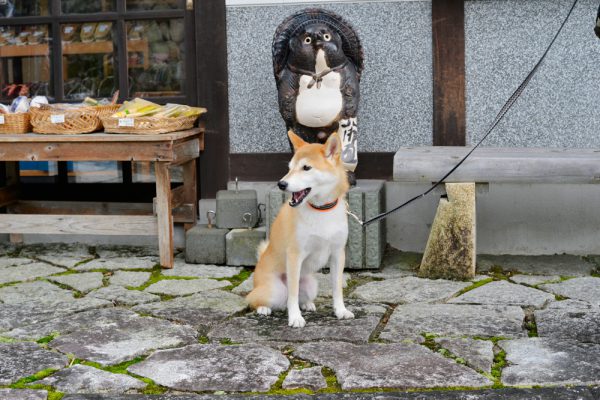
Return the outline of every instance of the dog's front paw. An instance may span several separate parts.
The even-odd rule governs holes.
[[[289,316],[288,320],[288,324],[290,327],[297,328],[301,328],[305,326],[306,325],[306,321],[305,320],[301,315],[296,315],[298,316]]]
[[[272,310],[268,307],[262,306],[256,309],[256,313],[260,315],[268,316],[271,315]]]
[[[301,310],[308,312],[312,312],[316,311],[316,307],[314,303],[312,302],[308,302],[300,305]]]
[[[337,309],[335,312],[335,314],[338,319],[354,319],[354,314],[345,308],[340,308],[342,309]]]

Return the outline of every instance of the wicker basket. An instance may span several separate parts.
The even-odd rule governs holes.
[[[0,114],[0,119],[3,119],[3,123],[0,124],[0,134],[19,134],[31,132],[30,113],[14,113],[12,114]]]
[[[46,134],[77,134],[93,132],[102,129],[101,117],[112,115],[119,109],[120,105],[92,106],[87,106],[76,108],[60,108],[43,105],[39,108],[30,108],[30,114],[34,132]]]
[[[158,134],[191,129],[199,116],[194,116],[170,118],[152,117],[120,118],[114,117],[108,117],[102,118],[105,132],[110,133],[143,134]],[[134,126],[125,126],[124,121],[127,125],[132,124]]]

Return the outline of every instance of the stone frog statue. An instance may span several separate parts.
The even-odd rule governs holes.
[[[600,5],[598,11],[598,12],[596,20],[596,24],[594,30],[599,39],[600,37]]]
[[[363,67],[363,50],[358,36],[352,26],[336,13],[318,8],[309,8],[296,13],[284,20],[276,30],[273,40],[273,68],[278,91],[279,109],[288,130],[292,130],[305,141],[309,143],[324,143],[331,134],[335,133],[339,135],[342,143],[342,161],[348,173],[350,183],[355,184],[354,171],[358,162],[357,147],[357,115],[360,96],[359,84]]]

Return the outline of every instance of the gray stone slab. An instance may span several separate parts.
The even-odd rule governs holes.
[[[533,274],[546,275],[577,276],[582,276],[589,275],[595,265],[578,256],[568,255],[521,256],[505,255],[496,256],[488,255],[478,255],[477,265],[478,271],[489,271],[490,268],[499,266],[504,270]]]
[[[207,263],[214,264],[224,264],[226,261],[226,247],[225,238],[229,231],[228,229],[221,229],[214,227],[209,228],[208,225],[197,225],[186,232],[186,237],[185,258],[187,262],[199,264],[203,264]]]
[[[109,283],[112,285],[128,287],[136,287],[140,286],[146,282],[150,278],[151,274],[150,272],[144,272],[122,271],[116,271],[110,278]]]
[[[66,270],[40,262],[35,262],[16,266],[0,268],[0,284],[3,284],[12,282],[27,281],[33,280],[40,277],[45,277],[54,274],[63,272]]]
[[[145,289],[145,292],[157,294],[162,294],[176,296],[180,296],[187,295],[203,291],[212,290],[232,285],[229,281],[223,280],[219,281],[211,279],[169,279],[160,281],[151,285]]]
[[[88,366],[79,364],[67,369],[64,369],[42,380],[34,382],[37,384],[53,386],[57,390],[64,393],[125,393],[130,390],[137,389],[143,389],[147,384],[128,375],[112,373]]]
[[[539,337],[546,337],[568,339],[574,339],[583,342],[600,344],[600,309],[591,310],[555,309],[548,309],[544,310],[536,310],[534,314]]]
[[[294,352],[295,356],[326,366],[334,370],[338,381],[344,390],[369,388],[429,388],[454,386],[473,387],[482,387],[492,384],[490,380],[470,369],[429,350],[423,346],[414,344],[378,344],[374,343],[361,345],[337,342],[327,343],[308,343],[300,345]]]
[[[29,258],[21,257],[13,257],[3,256],[1,257],[0,258],[0,268],[15,266],[32,263],[34,260]]]
[[[159,251],[157,246],[134,246],[112,245],[97,245],[96,248],[96,253],[99,257],[103,258],[136,257],[155,257],[159,256]]]
[[[456,356],[465,360],[468,366],[480,371],[491,373],[491,369],[494,357],[493,348],[493,344],[491,341],[479,340],[468,338],[435,338],[435,342]]]
[[[90,297],[109,301],[116,305],[122,305],[129,306],[160,301],[160,296],[142,291],[134,290],[130,290],[120,286],[110,286],[108,287],[103,287],[88,294],[88,297]]]
[[[223,229],[247,228],[248,224],[244,218],[245,213],[250,213],[252,223],[255,224],[258,220],[258,208],[257,191],[253,189],[247,190],[219,190],[216,194],[216,227]]]
[[[322,367],[309,367],[311,368],[295,369],[290,370],[282,384],[282,388],[287,389],[292,389],[305,388],[314,391],[327,387],[327,384],[321,371]]]
[[[327,298],[332,296],[332,291],[331,276],[320,272],[313,274],[318,284],[318,292],[317,296],[320,297]],[[231,291],[234,293],[245,296],[247,294],[252,290],[253,286],[253,272],[248,278],[235,288]],[[349,279],[351,278],[350,274],[344,272],[343,277],[343,287],[345,288]]]
[[[546,284],[541,286],[543,289],[562,296],[587,302],[596,305],[600,305],[600,278],[594,277],[582,277],[568,280],[554,284]]]
[[[86,293],[92,290],[103,286],[103,277],[102,273],[98,272],[91,272],[89,273],[81,273],[50,277],[49,280],[63,284],[73,288],[81,292]]]
[[[8,385],[17,381],[22,378],[32,375],[37,372],[47,369],[59,369],[65,367],[68,363],[68,358],[63,355],[43,349],[38,344],[29,342],[18,342],[16,343],[0,343],[0,385]]]
[[[432,280],[415,277],[404,277],[406,278],[390,279],[380,281],[370,282],[364,285],[358,287],[352,292],[351,296],[362,300],[395,304],[418,303],[424,302],[433,303],[446,301],[462,289],[471,285],[469,282],[460,282],[444,280]]]
[[[45,390],[19,389],[0,389],[0,399],[5,400],[46,400],[49,393]]]
[[[244,269],[240,267],[223,266],[200,264],[189,264],[179,258],[175,258],[174,268],[161,271],[164,276],[183,277],[212,278],[229,278],[237,275]]]
[[[548,304],[547,309],[556,309],[577,310],[589,310],[593,309],[600,310],[600,304],[594,304],[579,300],[565,299],[567,300],[554,301]]]
[[[78,358],[89,360],[105,365],[117,364],[147,353],[152,350],[180,346],[196,342],[196,333],[193,328],[186,326],[181,326],[165,320],[149,317],[141,317],[135,313],[127,310],[112,309],[110,314],[105,314],[105,318],[93,321],[66,335],[62,335],[50,342],[49,346],[62,352],[74,354]]]
[[[289,367],[289,360],[279,352],[263,345],[253,344],[236,346],[206,345],[197,344],[178,349],[158,351],[142,362],[129,367],[128,371],[151,379],[160,385],[178,390],[197,391],[216,391],[221,390],[230,392],[267,391],[278,380],[278,376]]]
[[[157,263],[157,259],[154,257],[115,257],[113,258],[107,258],[95,259],[77,266],[75,269],[79,271],[102,270],[116,270],[139,269],[152,269]]]
[[[521,307],[511,306],[469,305],[461,305],[443,304],[437,305],[421,304],[399,305],[394,311],[379,338],[391,341],[400,341],[413,338],[424,333],[428,333],[443,336],[511,337],[519,337],[526,336],[522,326],[525,315]]]
[[[258,260],[257,257],[257,250],[259,246],[266,238],[266,227],[260,227],[255,229],[233,229],[225,236],[226,246],[226,262],[228,265],[245,266],[255,266]]]
[[[529,285],[534,286],[544,283],[552,282],[556,281],[560,281],[561,277],[557,275],[531,275],[518,274],[511,276],[510,280],[516,283]]]
[[[548,302],[554,300],[554,296],[543,291],[521,285],[513,284],[503,280],[501,281],[494,281],[479,287],[449,301],[449,303],[464,304],[479,304],[502,305],[532,306],[536,308],[541,308]]]
[[[303,315],[307,322],[306,326],[301,329],[292,328],[288,326],[288,320],[286,312],[276,312],[267,317],[258,315],[253,313],[243,317],[237,317],[223,323],[211,330],[208,336],[212,339],[229,339],[235,343],[252,342],[301,342],[315,340],[342,340],[354,342],[367,342],[370,336],[380,321],[386,310],[385,306],[355,302],[347,302],[346,306],[355,314],[355,319],[338,320],[333,313],[331,306],[328,301],[326,305],[317,303],[317,312],[304,312]]]
[[[600,344],[583,343],[572,340],[545,338],[529,338],[507,341],[500,341],[499,345],[507,352],[506,358],[508,365],[502,372],[502,382],[506,385],[518,385],[522,386],[539,385],[590,385],[600,383]]]
[[[35,258],[39,260],[48,262],[55,265],[71,268],[83,261],[90,259],[94,257],[90,252],[88,246],[81,244],[65,244],[55,243],[53,244],[41,244],[29,245],[23,248],[20,253],[20,256],[31,257]]]
[[[230,316],[246,309],[247,305],[243,298],[235,294],[218,290],[211,290],[198,293],[191,296],[183,297],[161,302],[140,305],[133,308],[134,311],[177,322],[192,325],[203,335],[207,333],[210,328]]]
[[[38,300],[42,304],[49,304],[73,300],[73,296],[74,292],[64,289],[45,281],[38,281],[34,282],[28,282],[0,288],[0,300],[6,304],[22,304],[33,301],[37,302]]]
[[[244,296],[248,294],[253,288],[253,282],[254,272],[252,272],[250,276],[240,284],[234,288],[232,290],[233,293]]]
[[[389,279],[400,278],[410,276],[416,276],[418,270],[422,259],[422,254],[409,252],[401,252],[393,248],[388,248],[382,262],[382,269],[379,271],[367,272],[363,272],[358,275],[363,276],[385,279]]]

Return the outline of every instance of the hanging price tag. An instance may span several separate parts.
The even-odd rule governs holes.
[[[118,122],[118,126],[121,127],[134,127],[134,118],[119,118]]]
[[[0,124],[5,124],[5,120],[4,115],[0,115]]]
[[[63,114],[58,114],[56,115],[51,115],[50,117],[51,123],[55,124],[64,123],[65,121],[65,115]]]

